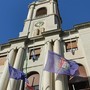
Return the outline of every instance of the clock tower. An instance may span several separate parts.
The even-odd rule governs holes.
[[[58,5],[57,0],[37,0],[37,1],[32,3],[29,5],[29,9],[28,13],[27,18],[25,21],[24,28],[23,27],[23,32],[20,32],[20,33],[19,37],[26,36],[28,36],[30,39],[30,37],[34,37],[42,34],[42,32],[48,31],[55,30],[59,29],[61,25],[61,20],[58,8]]]
[[[47,59],[48,55],[48,50],[54,51],[55,52],[59,54],[61,54],[60,51],[61,53],[60,47],[61,49],[61,40],[60,36],[61,28],[61,20],[58,7],[58,1],[56,0],[37,0],[29,5],[29,9],[28,13],[27,18],[25,21],[24,27],[22,32],[20,32],[19,36],[20,38],[25,37],[27,37],[28,41],[26,47],[27,45],[27,50],[26,54],[28,58],[28,60],[24,62],[24,70],[27,67],[27,75],[30,83],[34,88],[36,90],[63,90],[63,83],[62,76],[59,77],[61,78],[56,78],[59,76],[55,75],[52,75],[51,73],[44,71],[43,70],[43,69],[46,64]],[[25,65],[26,62],[28,62],[28,64],[26,67]]]
[[[33,90],[79,90],[83,89],[84,90],[88,89],[89,90],[90,84],[90,79],[89,81],[90,73],[90,68],[88,62],[90,62],[90,54],[89,56],[90,50],[90,40],[87,38],[90,38],[90,24],[89,22],[76,25],[72,29],[63,31],[61,31],[61,19],[58,7],[58,1],[60,0],[36,0],[28,6],[28,14],[26,19],[24,23],[24,27],[22,32],[19,33],[19,37],[14,39],[9,40],[9,42],[4,44],[0,45],[1,49],[0,50],[0,90],[29,90],[30,87],[28,88],[25,83],[25,80],[16,80],[16,78],[19,79],[17,78],[23,79],[22,75],[17,74],[17,70],[23,71],[26,75],[29,83],[32,88],[33,86]],[[58,65],[60,68],[60,63],[58,63],[54,60],[60,60],[57,55],[59,55],[58,54],[66,58],[69,60],[76,61],[79,66],[78,73],[79,71],[79,76],[83,76],[81,77],[73,77],[66,74],[66,75],[57,74],[55,73],[51,73],[47,71],[45,71],[45,67],[50,67],[51,71],[56,72],[64,70],[64,68],[66,72],[66,68],[62,67],[63,68],[59,70],[57,69]],[[16,74],[12,77],[14,78],[9,78],[9,72],[12,69],[8,70],[8,63],[8,61],[12,67],[16,69],[15,72]],[[48,51],[52,51],[56,53],[56,55],[55,56],[52,52],[52,55],[48,55]],[[46,62],[49,61],[50,65],[47,66]],[[72,65],[70,65],[70,71],[72,71],[71,69]],[[12,70],[12,74],[13,72],[15,70]],[[64,64],[62,61],[61,63]],[[20,77],[17,76],[19,75]]]

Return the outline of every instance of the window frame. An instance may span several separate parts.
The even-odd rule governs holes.
[[[30,49],[29,50],[29,60],[36,60],[34,61],[38,60],[39,57],[41,52],[41,47],[34,48],[34,47]],[[32,54],[33,49],[35,54],[35,52],[35,50],[39,50],[39,53],[36,53],[35,55],[36,57],[36,59],[32,59],[33,55]]]
[[[47,15],[47,8],[46,7],[42,7],[36,10],[35,18],[36,17],[41,17]],[[41,12],[44,11],[43,13]],[[41,10],[41,11],[40,12],[40,10]]]
[[[72,40],[67,40],[63,43],[65,43],[65,51],[68,52],[74,51],[78,50],[78,43],[77,39],[70,39]],[[74,44],[72,42],[76,43],[76,47],[74,46],[69,47],[71,48],[67,48],[67,45],[66,45],[68,42],[70,46],[70,43]]]

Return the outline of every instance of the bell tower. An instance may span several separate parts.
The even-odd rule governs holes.
[[[32,3],[29,5],[29,9],[28,13],[27,18],[25,21],[24,27],[22,33],[21,31],[19,37],[26,36],[28,36],[30,39],[30,37],[34,37],[42,34],[42,32],[48,31],[55,30],[59,29],[61,26],[61,20],[58,8],[58,4],[57,2],[59,1],[55,0],[37,0],[37,1]]]
[[[28,7],[28,14],[26,19],[24,23],[24,27],[22,32],[19,33],[19,37],[14,39],[12,39],[7,43],[0,45],[1,48],[0,53],[0,90],[31,90],[26,85],[25,80],[17,80],[13,78],[9,78],[8,61],[12,67],[24,72],[26,75],[29,83],[33,88],[33,90],[77,90],[81,89],[86,90],[86,89],[90,90],[88,87],[90,87],[89,83],[90,81],[89,79],[90,75],[90,69],[88,63],[90,59],[89,55],[90,49],[89,43],[90,44],[88,37],[89,39],[90,37],[90,30],[89,32],[90,27],[90,23],[84,23],[76,25],[76,26],[68,31],[61,31],[61,18],[59,13],[58,4],[58,0],[35,0],[35,2],[31,3]],[[77,61],[79,68],[78,73],[79,71],[79,77],[68,76],[54,73],[51,73],[47,71],[45,71],[44,67],[46,66],[52,67],[50,68],[58,73],[59,69],[57,72],[57,66],[62,67],[64,68],[60,69],[62,73],[62,69],[66,71],[68,67],[66,68],[63,67],[68,65],[61,61],[62,65],[61,66],[58,60],[58,63],[52,59],[55,59],[56,61],[56,57],[59,61],[61,59],[57,57],[53,55],[53,56],[48,55],[49,50],[54,52],[63,56],[69,60]],[[11,74],[12,77],[23,79],[24,76],[18,74],[15,69],[16,74]],[[45,64],[48,60],[50,63],[50,65]],[[73,66],[71,64],[69,68],[71,73],[72,71],[70,68]],[[15,71],[13,70],[9,70],[13,72]],[[53,60],[53,63],[50,61]],[[50,58],[47,57],[52,57]]]
[[[55,52],[59,54],[60,54],[61,50],[61,40],[60,36],[61,28],[61,20],[58,7],[58,1],[56,0],[37,0],[29,5],[29,9],[28,13],[27,18],[25,21],[24,27],[22,33],[21,31],[19,37],[26,37],[28,38],[26,47],[27,45],[27,50],[26,54],[28,58],[28,60],[25,60],[23,70],[24,68],[24,72],[26,67],[27,71],[27,75],[30,83],[34,88],[36,90],[63,90],[63,86],[62,82],[61,77],[56,80],[56,75],[52,75],[52,74],[43,70],[44,67],[47,61],[48,55],[48,50],[54,51]],[[27,67],[26,65],[25,67],[25,63],[28,63]]]

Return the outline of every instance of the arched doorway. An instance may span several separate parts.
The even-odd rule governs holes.
[[[70,82],[68,82],[69,86],[69,90],[90,90],[89,85],[88,77],[87,76],[86,71],[83,65],[82,64],[78,64],[79,66],[79,71],[78,69],[79,76],[76,76],[70,79],[70,76],[69,79],[68,81]]]
[[[39,90],[39,80],[40,76],[38,72],[34,71],[33,71],[29,73],[28,72],[27,76],[29,83],[34,89],[35,90]],[[29,90],[29,89],[28,88],[28,90]]]

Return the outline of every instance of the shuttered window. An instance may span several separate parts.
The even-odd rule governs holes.
[[[6,60],[6,56],[0,56],[0,65],[4,65],[4,64]]]
[[[65,42],[66,50],[67,52],[71,50],[71,49],[75,49],[76,51],[77,47],[77,42],[75,41],[71,41],[69,42]]]
[[[38,9],[36,13],[36,17],[46,15],[47,13],[47,9],[45,7],[41,7],[43,8]]]
[[[33,56],[37,57],[35,58],[38,59],[40,55],[41,49],[42,48],[37,48],[35,49],[31,49],[30,52],[30,59],[34,58],[33,57]]]

